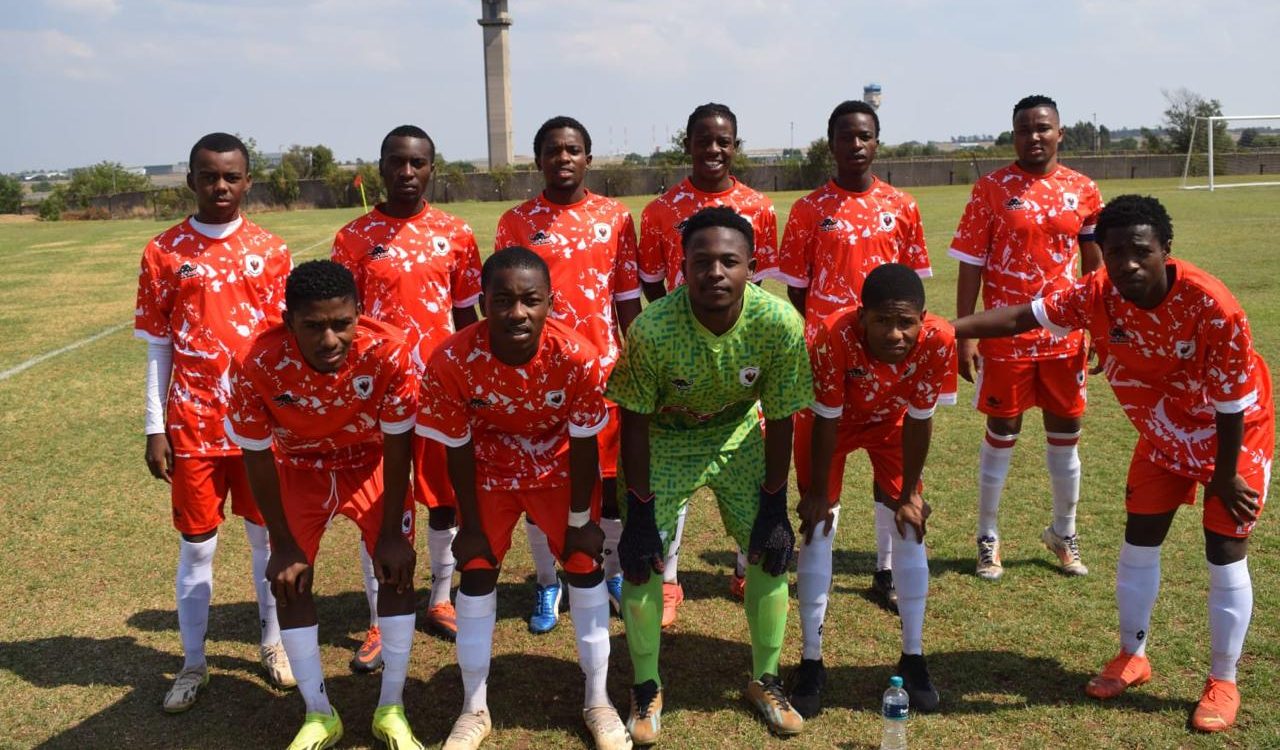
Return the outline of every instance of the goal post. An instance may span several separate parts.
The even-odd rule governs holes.
[[[1183,170],[1181,187],[1188,190],[1205,189],[1211,191],[1222,188],[1280,185],[1280,156],[1276,160],[1276,165],[1269,170],[1260,160],[1254,173],[1252,154],[1262,153],[1262,149],[1235,150],[1228,154],[1215,153],[1215,144],[1219,123],[1224,123],[1229,136],[1233,124],[1255,123],[1262,121],[1272,121],[1262,138],[1269,144],[1274,140],[1275,146],[1267,151],[1280,152],[1280,115],[1234,115],[1230,116],[1198,116],[1194,118]],[[1239,178],[1245,175],[1256,175],[1263,179],[1241,179],[1222,180],[1217,178],[1228,175]],[[1248,160],[1248,164],[1229,164],[1228,161],[1240,162]],[[1243,172],[1230,168],[1236,166],[1244,168]]]

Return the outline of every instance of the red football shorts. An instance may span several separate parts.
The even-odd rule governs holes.
[[[343,515],[355,522],[360,529],[366,550],[372,556],[381,531],[383,512],[383,470],[380,461],[370,466],[346,469],[340,471],[299,469],[277,463],[282,507],[290,532],[309,562],[313,563],[323,534],[336,515]],[[412,498],[406,493],[400,527],[402,533],[412,545],[415,531],[415,506]]]
[[[849,427],[842,424],[837,430],[837,440],[828,475],[828,500],[833,507],[839,503],[847,457],[859,449],[866,450],[871,463],[874,483],[879,490],[895,500],[900,496],[903,484],[902,429],[901,423],[881,422],[865,427]],[[795,421],[794,456],[798,489],[803,494],[810,486],[813,413],[806,409],[797,413]],[[917,488],[923,490],[922,482]]]
[[[571,505],[570,486],[515,490],[493,490],[477,489],[477,504],[484,532],[499,567],[511,545],[512,532],[524,513],[546,534],[551,552],[559,559],[564,548],[565,534]],[[598,566],[594,559],[576,551],[562,566],[567,573],[586,574],[595,571]],[[590,513],[592,520],[598,522],[600,517],[600,486],[598,482],[592,497]],[[482,558],[474,558],[464,566],[462,570],[490,570],[495,568]]]
[[[456,508],[456,501],[448,473],[446,447],[440,442],[414,434],[412,439],[413,451],[413,483],[412,490],[414,499],[430,509],[441,508]]]
[[[1135,447],[1126,482],[1125,508],[1128,513],[1139,515],[1167,514],[1182,505],[1195,505],[1197,487],[1202,482],[1177,474],[1152,460],[1153,447],[1146,439],[1140,437]],[[1246,428],[1236,470],[1250,487],[1259,493],[1258,519],[1262,513],[1266,500],[1274,448],[1274,421],[1264,424]],[[1228,512],[1225,504],[1215,497],[1205,496],[1202,521],[1205,529],[1226,537],[1247,538],[1258,520],[1242,525]]]
[[[1001,418],[1014,418],[1034,407],[1059,417],[1073,418],[1083,416],[1086,405],[1086,378],[1087,350],[1083,346],[1076,355],[1058,359],[1034,360],[1001,360],[983,359],[979,372],[975,405],[980,412],[989,416]]]
[[[179,533],[190,536],[200,535],[217,529],[225,520],[224,509],[225,500],[230,494],[233,513],[257,525],[263,525],[264,521],[252,494],[242,457],[237,455],[202,457],[175,457],[172,475],[171,500],[173,524]]]
[[[611,401],[606,401],[608,420],[606,424],[597,434],[600,473],[603,479],[613,479],[617,477],[620,451],[620,408]]]

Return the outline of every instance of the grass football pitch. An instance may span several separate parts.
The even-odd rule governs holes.
[[[268,687],[257,664],[257,629],[245,539],[237,520],[221,536],[208,644],[212,680],[194,709],[178,717],[163,714],[160,701],[181,661],[172,594],[178,542],[169,520],[167,487],[149,477],[141,456],[143,347],[130,333],[139,253],[162,222],[0,223],[0,373],[106,330],[106,335],[0,380],[0,723],[0,747],[236,748],[285,746],[303,719],[302,700]],[[1280,747],[1280,552],[1277,519],[1265,514],[1252,540],[1255,611],[1240,668],[1243,708],[1236,728],[1221,738],[1193,734],[1187,721],[1208,669],[1207,576],[1198,506],[1180,512],[1164,548],[1162,588],[1150,631],[1154,680],[1103,706],[1083,695],[1083,684],[1117,649],[1114,572],[1122,535],[1124,477],[1135,435],[1103,381],[1093,377],[1081,451],[1084,470],[1079,521],[1087,578],[1064,578],[1038,540],[1051,512],[1040,424],[1029,414],[1008,482],[1000,518],[1006,574],[999,583],[973,577],[977,448],[983,420],[969,405],[973,386],[961,382],[960,406],[939,410],[925,481],[934,512],[927,537],[932,575],[924,645],[943,702],[938,713],[911,719],[910,742],[916,748],[1021,747]],[[868,592],[874,561],[869,465],[857,456],[846,473],[832,597],[825,630],[826,711],[791,741],[773,739],[740,698],[750,667],[746,619],[727,592],[732,553],[709,494],[695,498],[680,559],[687,601],[661,643],[666,699],[662,745],[669,748],[874,748],[880,739],[879,701],[899,653],[898,619],[875,604]],[[581,680],[569,621],[545,636],[530,636],[524,623],[532,603],[531,566],[520,531],[502,575],[489,698],[495,720],[492,748],[576,748],[589,743],[581,721]],[[1280,188],[1182,192],[1172,181],[1103,183],[1103,194],[1156,193],[1174,216],[1174,251],[1223,279],[1250,314],[1257,348],[1280,369],[1280,285],[1273,254],[1280,253]],[[345,747],[369,746],[379,677],[351,674],[346,663],[367,622],[353,524],[337,522],[326,536],[316,567],[321,646],[331,699],[346,721]],[[461,683],[452,645],[422,633],[416,638],[405,698],[411,722],[424,743],[440,746],[461,704]],[[964,186],[917,189],[936,276],[925,283],[931,310],[952,317],[956,266],[945,251],[968,194]],[[298,260],[326,257],[331,236],[357,209],[258,214],[252,218],[286,239]],[[621,621],[612,623],[611,696],[625,716],[631,673]],[[447,205],[470,222],[487,252],[503,203]],[[799,661],[798,609],[792,607],[783,662],[784,676]],[[798,193],[775,194],[780,228]],[[645,198],[624,199],[638,215]]]

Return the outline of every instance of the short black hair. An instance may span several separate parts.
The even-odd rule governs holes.
[[[294,268],[287,278],[285,294],[287,311],[297,311],[303,304],[332,299],[349,299],[358,301],[356,284],[353,276],[349,270],[341,264],[328,260],[312,260],[301,264]]]
[[[542,146],[548,133],[553,130],[560,129],[572,129],[578,131],[582,138],[587,156],[591,155],[592,141],[588,131],[579,121],[572,117],[560,115],[550,118],[541,125],[534,136],[533,145],[535,159],[540,159]]]
[[[702,209],[685,221],[681,231],[681,240],[682,248],[687,251],[689,241],[693,234],[701,230],[713,227],[723,227],[737,231],[743,235],[747,244],[749,257],[754,254],[754,233],[751,223],[732,208],[725,206],[716,206]]]
[[[1034,94],[1022,98],[1014,105],[1012,118],[1016,118],[1020,111],[1041,107],[1048,107],[1058,114],[1058,105],[1053,99],[1045,95],[1039,94]]]
[[[828,121],[827,134],[829,143],[834,139],[834,129],[836,121],[843,116],[857,113],[869,115],[875,124],[875,134],[878,140],[880,136],[880,122],[876,109],[864,101],[856,100],[846,100],[835,107],[830,116]]]
[[[879,309],[887,304],[895,302],[906,302],[922,312],[925,308],[925,293],[923,284],[915,271],[905,265],[897,263],[886,263],[875,268],[865,279],[861,294],[861,305],[867,309]]]
[[[234,150],[240,152],[244,157],[247,170],[252,171],[248,149],[241,139],[234,135],[223,132],[214,132],[201,137],[191,149],[189,157],[189,171],[194,172],[194,163],[198,150],[208,150],[215,153],[226,153]]]
[[[1161,244],[1166,246],[1173,240],[1173,231],[1171,219],[1165,208],[1155,197],[1125,194],[1108,201],[1098,217],[1095,230],[1095,237],[1099,244],[1103,242],[1106,232],[1112,229],[1145,225],[1150,226]]]
[[[548,265],[538,254],[523,246],[508,246],[493,253],[484,263],[482,267],[481,278],[482,290],[487,293],[491,281],[496,273],[506,270],[536,270],[542,275],[550,290],[551,284],[550,273]]]
[[[431,163],[435,161],[436,150],[434,142],[428,134],[420,127],[413,125],[402,125],[394,128],[385,136],[380,146],[380,160],[385,156],[389,140],[394,137],[404,137],[422,139],[427,141],[431,150]]]
[[[712,117],[722,117],[728,120],[733,128],[735,145],[739,142],[738,135],[738,124],[736,116],[728,106],[720,103],[709,102],[695,108],[688,118],[685,133],[686,139],[691,138],[695,124],[702,119]]]

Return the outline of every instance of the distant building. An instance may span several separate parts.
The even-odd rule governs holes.
[[[148,165],[142,168],[146,176],[155,176],[177,174],[184,174],[187,170],[188,165],[184,163],[179,163],[175,164]]]
[[[863,101],[876,110],[880,109],[882,98],[882,88],[880,84],[872,82],[864,86],[863,95]]]

